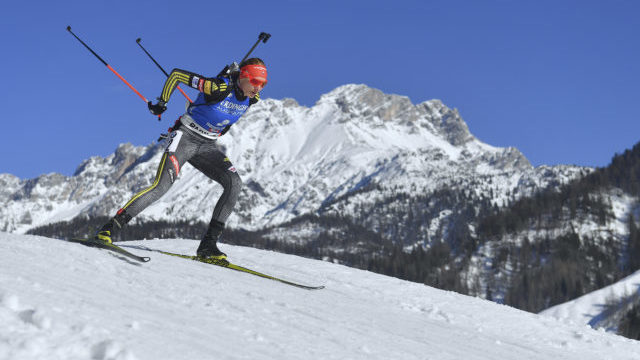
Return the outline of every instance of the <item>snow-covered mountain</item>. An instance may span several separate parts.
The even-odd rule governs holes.
[[[566,249],[575,259],[554,259],[560,263],[581,263],[580,267],[567,271],[574,272],[579,271],[579,275],[588,278],[586,282],[570,285],[578,292],[588,292],[592,289],[611,284],[625,267],[631,254],[629,248],[629,218],[637,218],[640,213],[640,200],[618,188],[599,189],[596,193],[582,194],[583,196],[601,200],[607,204],[606,213],[601,219],[598,211],[581,209],[573,214],[567,206],[555,214],[547,213],[540,218],[532,214],[528,220],[528,226],[522,226],[521,230],[488,239],[480,245],[470,260],[468,267],[470,282],[480,280],[476,294],[491,292],[494,300],[502,302],[509,287],[514,291],[514,278],[521,282],[533,281],[522,276],[523,272],[536,273],[532,269],[543,268],[564,245],[559,243],[573,236],[577,242]],[[555,269],[556,274],[560,275],[560,271]],[[545,308],[553,304],[546,304]]]
[[[138,245],[175,252],[192,252],[198,242],[180,239],[127,242],[132,251],[153,257],[149,263],[135,264],[102,250],[37,236],[0,233],[0,359],[97,359],[101,360],[186,359],[475,359],[505,359],[628,360],[640,358],[640,346],[637,342],[591,328],[521,311],[487,301],[330,263],[249,248],[225,245],[223,249],[238,263],[293,280],[327,285],[322,291],[308,291],[222,268],[136,249]]]
[[[457,111],[450,109],[436,99],[413,105],[407,97],[387,94],[363,85],[344,85],[325,95],[311,108],[301,106],[291,99],[261,101],[219,141],[242,176],[245,185],[234,215],[230,218],[229,226],[256,229],[280,224],[301,215],[321,212],[347,214],[398,194],[425,195],[444,189],[463,191],[476,198],[485,198],[498,205],[504,204],[507,199],[526,195],[549,185],[561,184],[592,170],[573,166],[533,167],[516,148],[499,148],[483,143],[473,136]],[[49,173],[33,179],[20,179],[9,174],[0,174],[0,230],[21,233],[43,224],[71,219],[77,216],[111,215],[135,193],[150,184],[163,149],[162,145],[136,146],[122,144],[109,157],[91,157],[80,165],[72,177]],[[208,221],[214,205],[222,189],[187,164],[180,174],[181,178],[163,198],[139,215],[138,221],[161,219]],[[437,213],[426,219],[424,240],[440,237],[451,211],[437,209]],[[374,184],[377,191],[358,192]]]
[[[640,147],[613,159],[611,171],[572,166],[543,166],[534,168],[516,148],[497,148],[475,139],[458,112],[435,100],[414,105],[406,97],[386,94],[363,85],[344,85],[325,95],[311,108],[301,106],[291,99],[261,101],[219,141],[244,179],[244,187],[229,227],[255,231],[224,234],[231,241],[339,262],[485,298],[535,312],[613,283],[638,268],[629,261],[636,246],[630,240],[630,219],[639,219],[640,203],[633,187],[614,181],[621,176],[632,180],[640,176],[633,171],[640,162]],[[40,229],[38,233],[66,237],[71,228],[85,234],[89,225],[84,216],[110,216],[135,193],[151,184],[164,145],[135,146],[123,143],[111,156],[90,158],[79,165],[73,176],[50,174],[27,180],[0,173],[0,230],[21,233],[45,224],[83,217],[58,229]],[[222,188],[186,164],[171,191],[137,217],[135,221],[163,220],[207,223]],[[153,235],[146,233],[158,224],[137,227],[138,237],[168,236],[163,227]],[[522,198],[526,206],[513,209]],[[197,233],[199,227],[185,226]]]

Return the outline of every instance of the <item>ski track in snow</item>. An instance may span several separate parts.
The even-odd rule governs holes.
[[[163,359],[485,359],[640,359],[640,347],[638,342],[579,325],[525,312],[490,302],[335,264],[267,251],[223,244],[222,248],[235,263],[276,276],[311,285],[326,285],[326,290],[308,291],[227,269],[136,249],[141,246],[183,253],[193,253],[198,242],[186,240],[154,240],[123,243],[133,252],[153,257],[151,262],[143,264],[130,261],[106,251],[43,237],[0,233],[0,359],[96,359],[100,360]]]

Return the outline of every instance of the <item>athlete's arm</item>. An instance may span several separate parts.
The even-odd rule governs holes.
[[[161,96],[159,100],[163,101],[164,103],[168,102],[171,95],[180,82],[203,93],[208,96],[217,96],[227,92],[227,85],[222,79],[214,78],[206,78],[200,75],[185,70],[177,69],[173,69],[164,85]]]

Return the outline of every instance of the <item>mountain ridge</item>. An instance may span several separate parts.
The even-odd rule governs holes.
[[[313,213],[329,201],[357,189],[364,183],[373,182],[407,190],[412,182],[424,191],[450,186],[457,176],[494,175],[502,173],[503,177],[515,176],[520,184],[500,184],[500,192],[506,192],[522,186],[532,189],[545,185],[545,178],[560,182],[578,176],[589,168],[564,166],[533,168],[524,155],[514,148],[497,148],[481,142],[472,135],[456,109],[449,109],[440,100],[431,100],[415,105],[405,96],[390,95],[364,85],[349,84],[337,88],[321,97],[313,107],[300,106],[294,99],[265,99],[253,107],[241,122],[218,141],[240,171],[245,184],[236,212],[229,225],[251,229],[278,224],[305,213]],[[22,180],[6,174],[0,175],[0,181],[6,185],[0,197],[12,210],[4,212],[0,229],[23,232],[48,221],[70,219],[69,208],[90,216],[111,215],[133,194],[146,186],[154,173],[163,145],[134,146],[130,144],[122,144],[108,157],[94,156],[82,162],[71,177],[55,174],[47,174],[34,179]],[[197,214],[197,219],[206,221],[221,189],[189,166],[185,166],[180,180],[161,201],[139,215],[141,219],[152,220],[172,218],[185,219]],[[64,214],[57,214],[52,203],[64,210]],[[30,199],[43,203],[30,205]],[[23,206],[16,206],[15,202],[23,202]],[[197,206],[186,204],[202,203]]]

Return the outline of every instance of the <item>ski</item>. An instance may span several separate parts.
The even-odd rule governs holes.
[[[154,251],[167,255],[200,262],[214,265],[231,269],[253,275],[283,283],[292,286],[309,290],[319,290],[324,288],[324,286],[313,286],[305,285],[285,280],[234,264],[226,260],[222,260],[202,258],[196,256],[186,255],[168,252],[160,250],[145,248],[145,250]]]
[[[86,246],[104,249],[108,250],[127,257],[141,262],[146,262],[150,261],[150,257],[142,257],[134,254],[118,246],[113,244],[109,244],[101,241],[92,239],[76,238],[66,240],[69,242],[78,243]]]

